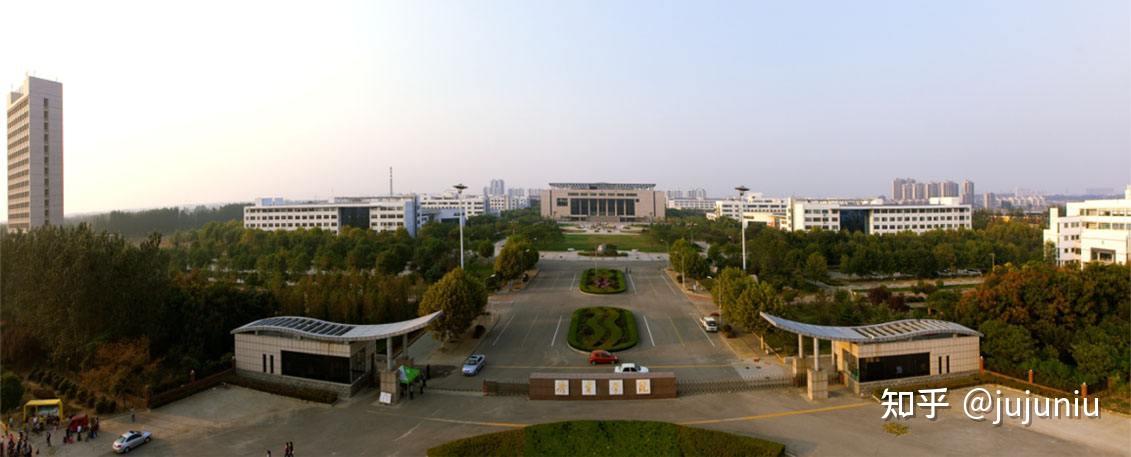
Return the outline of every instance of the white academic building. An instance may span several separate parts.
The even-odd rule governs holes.
[[[487,197],[480,195],[462,195],[450,191],[437,195],[424,195],[419,198],[419,207],[425,221],[458,220],[460,212],[464,212],[464,217],[468,218],[486,214],[489,205]]]
[[[672,198],[670,196],[667,200],[667,209],[686,210],[694,210],[708,212],[714,211],[718,200],[709,198]]]
[[[308,229],[318,228],[339,233],[345,227],[355,227],[379,231],[394,231],[403,227],[410,235],[414,236],[419,225],[417,195],[409,195],[372,197],[339,197],[331,200],[313,201],[292,201],[279,198],[261,198],[256,200],[255,204],[244,208],[244,227],[269,231]]]
[[[7,226],[9,231],[25,231],[45,225],[62,226],[64,218],[63,88],[61,83],[29,76],[25,80],[18,91],[9,92],[7,98],[7,128],[8,147],[7,175],[8,191]]]
[[[933,230],[947,230],[968,229],[972,227],[972,205],[960,204],[957,197],[939,198],[931,198],[927,204],[889,204],[882,199],[866,200],[839,200],[790,199],[786,211],[785,228],[792,231],[818,229],[836,231],[842,230],[857,231],[869,234],[892,234],[907,231],[922,233]]]
[[[768,220],[767,215],[785,215],[789,203],[789,199],[766,197],[760,193],[753,193],[746,196],[744,201],[737,198],[724,199],[715,201],[713,210],[713,214],[708,214],[708,218],[713,220],[720,217],[724,217],[739,220],[740,211],[743,213],[747,222],[763,222]]]
[[[1049,226],[1043,233],[1044,242],[1055,246],[1056,260],[1059,265],[1074,262],[1080,263],[1097,262],[1125,264],[1131,262],[1131,185],[1126,187],[1124,199],[1098,200],[1090,200],[1067,203],[1065,214],[1060,216],[1058,208],[1050,208]]]

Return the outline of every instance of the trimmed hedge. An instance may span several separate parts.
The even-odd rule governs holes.
[[[627,283],[624,273],[620,270],[597,268],[585,269],[581,276],[579,287],[582,292],[593,294],[614,294],[624,292],[627,288]],[[595,281],[599,278],[607,279],[610,283],[610,287],[600,288],[594,284],[590,284],[591,280]]]
[[[543,456],[602,457],[611,455],[622,456],[719,456],[724,457],[755,456],[778,457],[784,454],[784,444],[722,432],[688,427],[669,423],[646,421],[588,421],[584,420],[539,424],[519,429],[476,436],[451,442],[429,449],[426,454],[431,457],[468,456]]]
[[[567,336],[568,344],[578,350],[589,351],[600,349],[611,351],[618,351],[627,349],[637,345],[639,338],[637,326],[632,312],[621,308],[605,307],[588,307],[575,310],[571,316],[569,332]]]

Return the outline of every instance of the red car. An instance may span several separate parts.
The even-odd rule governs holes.
[[[594,350],[589,355],[588,361],[592,365],[599,364],[614,364],[618,363],[619,359],[618,357],[604,350]]]

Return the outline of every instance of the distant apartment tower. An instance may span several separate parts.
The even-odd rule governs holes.
[[[492,179],[488,190],[486,194],[491,196],[498,195],[506,195],[506,189],[505,185],[504,180],[500,179]]]
[[[62,225],[64,208],[63,157],[63,118],[62,83],[29,76],[24,81],[20,91],[9,93],[7,106],[8,122],[8,231],[24,231],[44,225]]]
[[[962,204],[970,205],[974,205],[975,192],[974,183],[969,180],[963,180],[962,185],[960,196],[960,200]]]

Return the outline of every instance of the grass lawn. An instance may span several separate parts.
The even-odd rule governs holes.
[[[624,274],[621,270],[597,268],[591,268],[586,270],[582,273],[579,285],[580,290],[586,293],[595,294],[613,294],[625,292],[627,286],[626,280]]]
[[[669,423],[645,421],[569,421],[535,425],[519,429],[482,435],[454,441],[429,449],[427,455],[433,457],[459,456],[463,457],[486,456],[569,456],[573,457],[638,456],[714,456],[718,457],[743,456],[781,456],[784,452],[783,444],[722,432],[689,427]]]
[[[654,252],[663,253],[669,251],[667,246],[654,240],[650,236],[634,235],[612,235],[590,234],[577,234],[563,233],[563,241],[539,242],[536,247],[539,251],[567,251],[571,248],[578,251],[595,251],[599,244],[612,244],[620,251],[629,251],[636,249],[642,252]]]
[[[588,307],[576,310],[572,314],[567,342],[573,347],[580,350],[589,351],[600,349],[611,351],[617,351],[627,349],[636,345],[638,341],[638,331],[633,314],[629,311],[624,309],[611,307]]]

